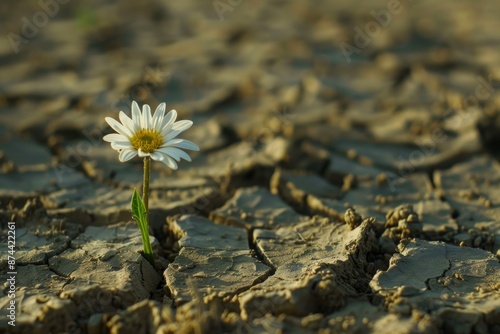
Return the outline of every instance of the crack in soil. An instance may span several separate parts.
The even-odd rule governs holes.
[[[448,252],[445,243],[444,248],[445,246],[445,258],[447,259],[449,266],[448,264],[448,268],[444,269],[443,273],[439,276],[426,279],[425,282],[426,290],[431,291],[432,289],[430,286],[430,282],[432,279],[436,279],[436,280],[440,278],[444,278],[447,272],[451,269],[452,265],[452,264],[451,260],[448,259],[447,254]]]

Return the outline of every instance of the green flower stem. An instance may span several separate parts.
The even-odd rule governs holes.
[[[147,213],[147,221],[149,222],[148,202],[149,196],[149,190],[150,170],[150,163],[151,159],[150,156],[148,156],[144,158],[144,171],[143,188],[143,192],[142,197]]]
[[[147,260],[154,266],[154,259],[153,252],[150,241],[149,236],[149,208],[148,204],[149,196],[150,167],[151,158],[148,156],[144,158],[144,169],[143,190],[142,199],[146,210],[145,217],[145,223],[141,231],[143,241],[144,249],[144,255]]]

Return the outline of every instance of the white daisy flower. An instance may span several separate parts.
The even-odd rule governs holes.
[[[106,122],[118,133],[109,134],[102,137],[105,141],[110,142],[113,149],[119,152],[119,160],[122,162],[128,161],[136,156],[143,157],[149,156],[154,160],[162,162],[174,170],[178,168],[177,162],[183,159],[187,161],[191,161],[190,156],[181,149],[199,151],[199,147],[190,141],[183,139],[179,139],[175,137],[192,126],[193,122],[189,120],[184,120],[176,122],[177,114],[176,110],[172,110],[165,116],[166,103],[161,103],[156,109],[153,116],[151,116],[151,110],[148,104],[143,105],[142,113],[137,103],[133,100],[132,107],[132,118],[130,118],[121,110],[119,116],[121,123],[110,117],[105,118]]]

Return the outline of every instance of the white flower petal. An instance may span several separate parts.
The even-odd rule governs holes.
[[[120,134],[114,133],[113,134],[109,134],[104,136],[103,139],[104,141],[111,142],[123,142],[128,141],[128,138],[125,136]]]
[[[163,159],[161,161],[170,168],[174,170],[177,170],[178,166],[176,162],[170,157],[167,155],[163,154]]]
[[[185,152],[177,148],[173,147],[167,147],[165,148],[161,148],[156,151],[158,151],[168,155],[178,161],[180,161],[181,158],[187,161],[191,161],[191,159],[189,155]]]
[[[172,130],[183,131],[184,131],[190,128],[193,124],[193,122],[189,120],[184,120],[176,122],[172,125]]]
[[[113,142],[111,143],[111,147],[116,150],[120,150],[124,149],[128,150],[129,149],[134,149],[130,142],[126,141],[122,141],[120,142]]]
[[[150,153],[143,152],[140,147],[138,150],[138,156],[141,157],[145,157],[150,156]]]
[[[162,123],[159,129],[161,133],[166,127],[167,127],[174,123],[177,117],[177,113],[176,110],[173,109],[163,118]]]
[[[162,130],[161,134],[164,138],[164,142],[166,142],[174,138],[179,134],[184,131],[188,129],[192,126],[193,122],[191,121],[186,120],[184,121],[180,121],[173,124],[167,126]]]
[[[136,129],[134,124],[132,120],[122,111],[120,111],[119,116],[121,123],[132,132],[134,132],[139,129]]]
[[[166,108],[166,104],[165,103],[161,103],[156,109],[153,116],[152,125],[153,128],[158,130],[159,131],[161,130],[160,126],[161,126],[163,118],[164,118],[164,113]]]
[[[134,134],[132,132],[117,121],[114,119],[110,117],[106,117],[105,119],[108,124],[117,132],[129,138]]]
[[[171,130],[168,134],[164,135],[163,140],[164,142],[168,142],[170,140],[174,138],[182,132],[183,131]],[[163,136],[163,133],[162,134]]]
[[[196,151],[200,150],[198,146],[190,141],[185,139],[176,138],[168,141],[160,147],[174,147]]]
[[[161,153],[157,151],[155,152],[154,152],[150,154],[152,159],[158,161],[163,161],[164,157],[165,156]]]
[[[167,127],[166,125],[160,133],[161,135],[165,137],[167,135],[172,131],[172,125],[168,125]]]
[[[133,101],[132,104],[132,120],[134,124],[136,129],[140,129],[141,112],[139,107],[136,101]]]
[[[122,150],[119,155],[119,159],[122,163],[123,162],[127,161],[131,159],[137,155],[137,152],[134,150]]]
[[[143,107],[142,111],[141,128],[144,129],[150,129],[151,127],[152,119],[151,114],[151,110],[149,106],[150,105],[144,104]]]

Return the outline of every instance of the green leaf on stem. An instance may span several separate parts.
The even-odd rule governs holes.
[[[138,193],[136,188],[134,188],[133,197],[132,195],[131,203],[131,207],[132,217],[140,224],[144,222],[146,217],[147,212],[143,201]]]
[[[135,188],[131,200],[131,211],[133,219],[136,221],[141,233],[144,250],[143,254],[148,261],[154,266],[154,257],[153,253],[149,239],[149,232],[147,211],[144,203]]]

